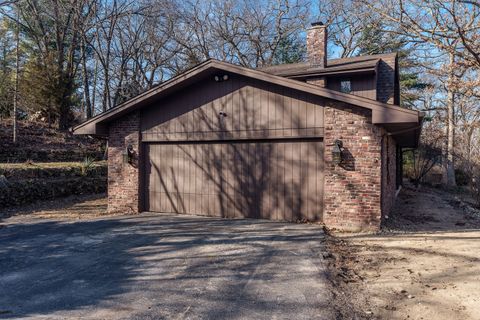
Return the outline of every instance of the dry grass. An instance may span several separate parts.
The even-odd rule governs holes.
[[[37,218],[44,219],[48,218],[63,219],[72,219],[76,220],[81,219],[85,219],[107,215],[107,199],[105,194],[97,194],[93,195],[72,196],[48,201],[42,201],[31,204],[4,209],[0,211],[0,218],[12,217],[9,219],[18,219],[23,220],[27,218]]]
[[[51,162],[45,163],[27,162],[22,163],[0,163],[0,169],[25,169],[36,168],[40,169],[59,168],[73,168],[71,167],[78,168],[83,166],[82,162]],[[106,166],[106,161],[95,161],[93,166]]]

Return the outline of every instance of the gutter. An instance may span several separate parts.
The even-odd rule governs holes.
[[[421,123],[420,125],[410,128],[401,130],[394,132],[388,132],[387,135],[390,136],[396,135],[399,134],[405,133],[419,129],[423,128],[422,127]]]

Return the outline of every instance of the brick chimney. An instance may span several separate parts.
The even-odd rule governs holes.
[[[308,61],[312,67],[323,68],[327,66],[327,29],[325,25],[321,22],[315,22],[311,24],[311,27],[307,31],[307,51]]]

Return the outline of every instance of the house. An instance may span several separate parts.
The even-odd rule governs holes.
[[[321,221],[328,227],[346,230],[377,230],[383,216],[387,215],[394,203],[396,191],[401,181],[401,147],[416,147],[423,117],[418,112],[399,107],[399,82],[397,56],[393,54],[327,60],[326,27],[320,23],[314,23],[307,33],[308,62],[276,66],[254,70],[214,60],[209,60],[135,97],[130,100],[75,127],[74,134],[102,135],[108,137],[108,210],[127,213],[152,212],[171,212],[233,218],[260,218],[291,221]]]

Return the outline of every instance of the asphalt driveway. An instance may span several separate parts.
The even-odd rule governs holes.
[[[335,319],[331,304],[332,297],[326,277],[326,268],[322,256],[324,252],[323,233],[319,226],[302,224],[280,223],[261,220],[229,220],[178,215],[145,214],[137,216],[112,217],[77,221],[42,219],[7,219],[0,228],[0,318],[23,318],[54,319],[77,318],[108,319]]]

